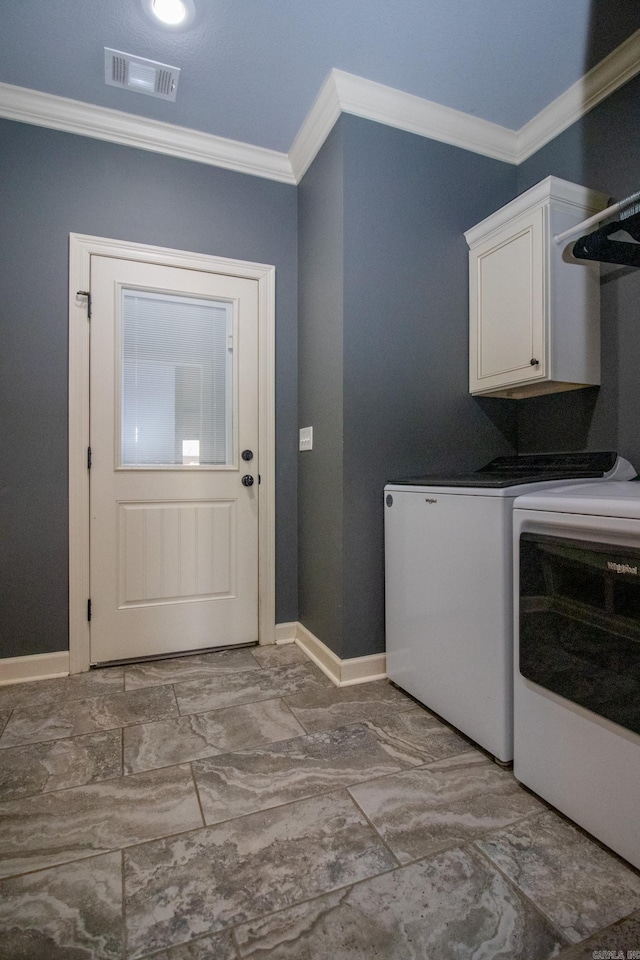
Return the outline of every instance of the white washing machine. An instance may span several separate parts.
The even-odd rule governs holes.
[[[620,483],[578,485],[517,498],[514,511],[514,582],[517,586],[515,607],[514,710],[515,719],[514,774],[519,780],[640,869],[640,482]]]
[[[468,475],[413,478],[391,482],[385,488],[385,556],[387,677],[479,744],[501,762],[510,762],[513,756],[513,678],[512,506],[515,498],[524,492],[575,483],[578,478],[625,479],[636,475],[629,463],[613,453],[570,453],[498,458],[479,471]]]

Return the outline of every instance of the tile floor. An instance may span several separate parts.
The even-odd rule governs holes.
[[[466,740],[385,681],[338,689],[293,645],[281,647],[241,649],[97,671],[77,677],[0,688],[0,957],[4,960],[143,960],[373,960],[538,960],[559,956],[568,960],[640,954],[640,875],[556,814]]]

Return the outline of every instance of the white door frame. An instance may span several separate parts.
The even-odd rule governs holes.
[[[141,261],[257,280],[258,284],[259,420],[259,461],[260,467],[258,540],[258,577],[259,587],[258,626],[260,643],[273,643],[275,639],[275,266],[235,260],[148,245],[70,233],[69,302],[69,636],[70,674],[87,671],[90,665],[90,627],[87,617],[87,602],[90,596],[89,545],[89,471],[87,467],[87,454],[89,443],[89,402],[90,322],[87,317],[87,299],[76,294],[90,289],[90,257],[94,255]]]

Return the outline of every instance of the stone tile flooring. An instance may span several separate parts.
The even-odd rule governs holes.
[[[82,676],[0,688],[0,957],[5,960],[335,960],[541,960],[552,957],[573,960],[640,953],[640,874],[550,809],[468,741],[385,681],[338,689],[294,646],[234,650],[90,672]]]

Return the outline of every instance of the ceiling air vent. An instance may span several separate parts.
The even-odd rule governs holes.
[[[175,101],[180,72],[179,68],[138,57],[105,47],[105,84],[111,85],[171,101]]]

